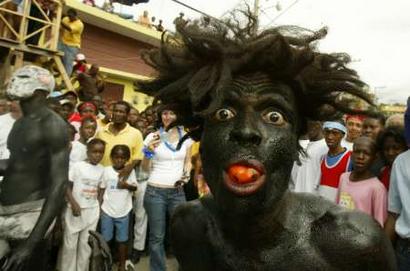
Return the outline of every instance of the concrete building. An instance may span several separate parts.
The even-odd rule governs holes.
[[[82,3],[77,0],[66,0],[66,9],[73,8],[77,10],[79,18],[84,22],[84,31],[82,37],[82,42],[81,53],[85,54],[88,63],[97,64],[100,66],[100,70],[106,77],[106,87],[102,94],[107,101],[112,100],[124,99],[129,102],[139,110],[143,110],[147,105],[151,103],[152,99],[144,94],[134,91],[133,82],[137,79],[143,79],[151,77],[155,75],[153,69],[144,63],[140,55],[142,50],[160,46],[161,32],[139,25],[133,21],[123,19],[117,15],[106,12],[96,7],[89,6]]]

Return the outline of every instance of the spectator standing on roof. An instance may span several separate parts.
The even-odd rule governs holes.
[[[182,12],[180,12],[179,15],[179,17],[175,18],[173,22],[175,25],[179,25],[179,24],[183,25],[186,24],[187,21],[182,17],[184,17],[184,13]]]
[[[94,0],[84,0],[83,3],[90,6],[94,7],[95,5],[95,4]]]
[[[158,25],[156,25],[156,30],[160,32],[163,32],[164,30],[164,28],[162,24],[163,22],[160,18]]]
[[[139,24],[146,27],[151,28],[152,25],[150,19],[148,15],[149,14],[147,10],[145,10],[141,16],[139,16],[138,20],[138,24]]]
[[[77,12],[73,9],[69,9],[67,12],[67,16],[62,19],[61,24],[62,28],[62,32],[61,39],[59,43],[59,48],[64,54],[63,59],[63,63],[66,71],[69,76],[71,75],[73,68],[73,63],[78,52],[81,47],[81,37],[84,27],[83,23],[77,16]]]
[[[112,0],[108,0],[106,1],[105,1],[102,7],[103,10],[109,13],[113,13],[114,11],[113,3]]]

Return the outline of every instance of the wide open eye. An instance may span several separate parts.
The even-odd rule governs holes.
[[[263,115],[263,119],[267,122],[272,124],[280,126],[284,124],[286,122],[282,114],[276,111],[270,111]]]
[[[232,110],[226,108],[222,108],[222,109],[217,110],[214,115],[215,119],[219,121],[224,121],[232,118],[236,115],[235,114]]]

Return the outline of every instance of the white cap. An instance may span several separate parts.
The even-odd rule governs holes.
[[[12,98],[26,98],[32,96],[35,90],[43,90],[49,93],[53,91],[55,86],[55,82],[54,78],[51,73],[47,70],[43,68],[37,66],[31,65],[27,65],[15,71],[12,76],[9,83],[6,91],[8,96]]]
[[[84,54],[80,53],[76,55],[76,61],[84,61],[86,58]]]

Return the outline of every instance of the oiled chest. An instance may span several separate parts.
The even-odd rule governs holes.
[[[7,143],[9,149],[12,154],[17,155],[34,155],[36,152],[41,150],[44,151],[45,141],[45,133],[50,132],[42,130],[40,121],[24,118],[17,121],[14,125],[9,135]]]
[[[241,248],[243,249],[234,248],[229,245],[225,246],[223,250],[219,247],[214,250],[217,256],[218,261],[215,265],[222,268],[219,270],[234,271],[244,270],[255,271],[266,271],[270,270],[279,271],[314,271],[318,270],[329,271],[334,270],[322,256],[313,245],[306,240],[294,242],[296,241],[291,238],[288,240],[283,240],[280,244],[276,244],[272,247],[263,249],[257,247]]]

